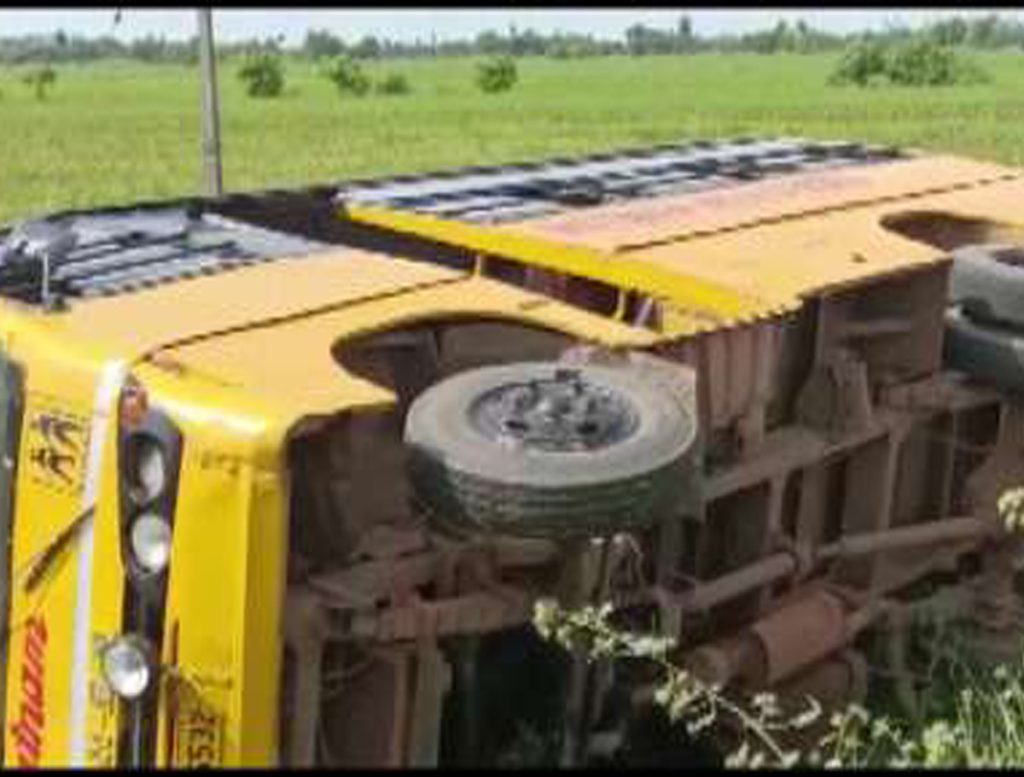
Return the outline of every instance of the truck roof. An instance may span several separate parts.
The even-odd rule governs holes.
[[[625,150],[609,153],[500,166],[463,168],[455,170],[344,183],[338,188],[337,199],[344,204],[372,205],[444,218],[488,224],[515,223],[616,204],[627,202],[649,207],[652,199],[690,196],[743,183],[780,178],[793,174],[872,165],[907,157],[900,149],[845,142],[823,142],[794,139],[757,140],[739,139],[723,141],[696,141]]]
[[[381,228],[566,271],[585,266],[653,295],[660,293],[694,315],[692,331],[733,325],[798,308],[806,297],[948,259],[945,247],[912,237],[904,227],[915,213],[931,212],[941,218],[1015,224],[1014,203],[1023,191],[1019,171],[997,165],[941,155],[926,155],[848,144],[815,144],[795,139],[757,143],[698,144],[580,161],[576,166],[563,160],[510,172],[491,169],[353,185],[340,189],[337,200],[351,219]],[[487,197],[488,182],[495,184],[495,195]]]

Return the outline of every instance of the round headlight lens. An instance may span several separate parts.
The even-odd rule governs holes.
[[[153,439],[144,435],[139,435],[133,440],[131,455],[133,497],[139,504],[145,504],[157,498],[164,492],[167,481],[166,461],[162,447]]]
[[[148,572],[154,573],[162,571],[168,565],[171,549],[171,529],[167,521],[153,513],[143,513],[132,523],[130,539],[132,551],[135,559],[141,568]]]
[[[125,699],[135,699],[141,696],[149,686],[152,678],[153,672],[149,657],[148,644],[142,639],[135,636],[116,637],[105,649],[102,655],[102,669],[104,677],[114,693]]]

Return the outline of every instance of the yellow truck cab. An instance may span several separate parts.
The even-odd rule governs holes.
[[[529,623],[537,600],[612,601],[624,620],[677,639],[685,659],[723,687],[770,687],[837,700],[863,697],[871,640],[887,640],[924,596],[951,591],[989,645],[1013,639],[1014,539],[1003,531],[996,499],[1022,478],[1019,344],[1024,286],[1014,246],[1021,241],[1021,173],[992,164],[844,143],[743,140],[672,145],[583,158],[53,215],[0,231],[0,561],[3,759],[5,766],[404,766],[507,763],[528,729],[539,732],[554,760],[570,766],[629,752],[650,679],[614,669],[593,674],[536,637]]]

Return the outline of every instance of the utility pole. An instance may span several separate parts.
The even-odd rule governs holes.
[[[222,176],[218,98],[216,74],[216,65],[212,25],[212,9],[198,9],[199,34],[198,39],[202,85],[202,149],[206,189],[211,196],[219,196],[222,192]]]

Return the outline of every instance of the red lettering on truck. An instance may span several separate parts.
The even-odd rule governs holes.
[[[47,632],[44,619],[32,617],[26,621],[20,680],[20,703],[17,709],[18,717],[11,726],[18,767],[32,767],[40,765],[43,734],[45,728],[45,710],[44,671],[47,641]]]

